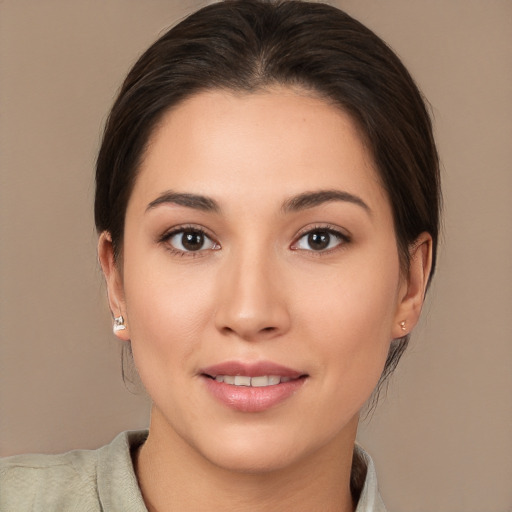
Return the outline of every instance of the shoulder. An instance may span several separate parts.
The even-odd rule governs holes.
[[[109,503],[115,501],[115,494],[123,491],[119,486],[132,486],[131,493],[137,495],[138,491],[130,455],[131,443],[144,438],[144,433],[134,433],[124,432],[118,436],[109,444],[97,450],[76,450],[57,455],[22,455],[0,459],[0,512],[14,511],[18,512],[33,511],[63,510],[78,512],[92,512],[109,509],[103,506],[102,501]],[[115,479],[121,475],[121,481]]]
[[[0,501],[0,511],[15,510],[19,511],[28,510],[74,510],[72,503],[78,499],[83,500],[88,504],[91,511],[97,510],[92,506],[96,485],[97,463],[97,451],[74,451],[59,455],[26,455],[10,457],[0,461],[0,487],[2,491]]]

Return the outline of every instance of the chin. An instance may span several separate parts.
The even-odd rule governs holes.
[[[227,471],[246,474],[264,474],[278,471],[291,466],[301,458],[299,452],[291,447],[280,446],[277,450],[273,443],[266,442],[266,446],[261,446],[260,443],[241,442],[239,443],[231,443],[227,446],[217,446],[215,450],[210,453],[203,453],[212,464]]]
[[[306,459],[322,452],[322,448],[334,441],[337,436],[331,432],[329,433],[309,432],[303,428],[295,429],[289,425],[279,427],[259,424],[250,427],[246,425],[242,428],[228,428],[218,432],[211,432],[211,437],[205,439],[205,444],[195,446],[196,450],[213,465],[228,471],[249,474],[262,474],[274,472],[293,467]],[[212,444],[211,440],[216,440]]]

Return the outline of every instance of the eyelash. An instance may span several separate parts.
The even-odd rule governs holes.
[[[201,227],[190,225],[185,225],[176,227],[169,231],[164,233],[158,240],[159,243],[165,245],[166,249],[174,255],[182,257],[197,257],[204,256],[206,251],[219,250],[221,247],[219,243]],[[342,249],[346,244],[351,242],[350,236],[341,232],[340,229],[330,225],[319,225],[302,230],[296,237],[294,241],[289,248],[296,251],[308,252],[317,257]],[[175,235],[190,233],[204,237],[205,241],[209,240],[214,246],[206,249],[201,248],[195,251],[191,250],[181,250],[171,245],[170,241]],[[309,249],[305,249],[298,247],[299,242],[305,237],[315,233],[325,233],[336,238],[339,242],[333,247],[319,250]]]
[[[206,232],[203,228],[191,225],[185,225],[176,227],[169,231],[164,233],[158,240],[158,242],[164,245],[166,249],[174,255],[182,257],[197,257],[204,256],[205,250],[216,250],[220,249],[220,244],[214,240],[214,238]],[[181,250],[171,245],[170,241],[175,235],[190,233],[204,237],[205,241],[210,240],[214,247],[207,249],[200,249],[196,251],[186,250]]]
[[[291,246],[292,250],[308,252],[313,256],[318,257],[343,249],[345,245],[351,242],[351,237],[345,233],[341,232],[340,229],[334,226],[333,225],[322,225],[317,225],[313,227],[309,227],[300,232]],[[319,250],[307,249],[303,249],[297,246],[301,239],[314,233],[325,233],[336,238],[339,242],[333,247]]]

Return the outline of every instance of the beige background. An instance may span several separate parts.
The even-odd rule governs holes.
[[[95,255],[95,236],[92,219],[93,164],[101,127],[120,81],[136,57],[163,29],[204,2],[168,0],[3,0],[0,4],[0,336],[0,455],[29,451],[56,452],[78,447],[96,447],[109,441],[118,431],[147,426],[147,402],[143,395],[127,392],[120,377],[120,348],[110,331],[110,320]],[[361,429],[360,440],[374,456],[385,502],[392,511],[487,512],[512,511],[512,171],[512,2],[508,0],[341,0],[335,3],[365,22],[397,50],[432,103],[443,168],[445,199],[445,232],[439,268],[422,323],[377,412]]]

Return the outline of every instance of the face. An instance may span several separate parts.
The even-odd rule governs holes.
[[[196,453],[222,467],[246,471],[270,470],[292,464],[354,439],[359,411],[379,380],[392,339],[403,335],[398,325],[406,313],[408,282],[401,275],[390,204],[355,125],[345,113],[319,99],[286,88],[254,94],[238,95],[226,92],[201,93],[180,104],[165,116],[151,139],[127,209],[122,262],[106,271],[111,307],[126,318],[127,329],[119,335],[131,341],[136,366],[154,404],[151,428],[191,447]]]

